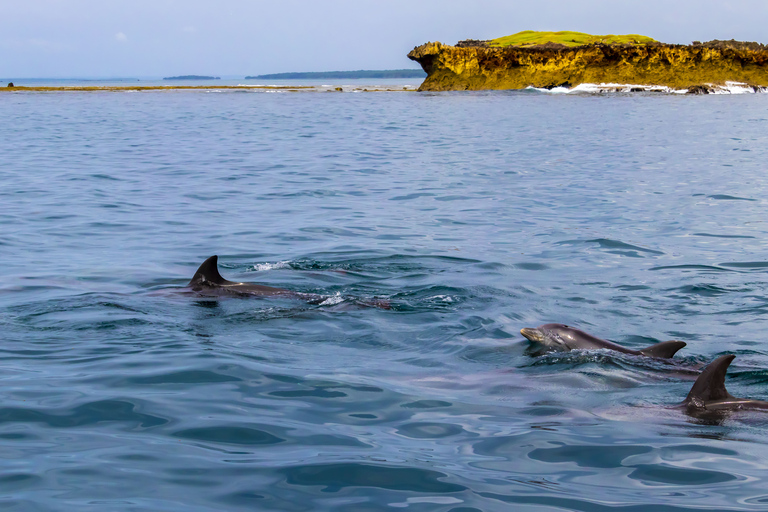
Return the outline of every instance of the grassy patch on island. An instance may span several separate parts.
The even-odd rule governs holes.
[[[565,45],[571,47],[597,43],[610,44],[644,44],[658,42],[651,38],[637,34],[617,35],[593,35],[584,33],[569,31],[550,32],[542,31],[532,31],[528,30],[511,35],[492,40],[488,44],[494,47],[517,46],[530,46],[548,43],[553,43]]]

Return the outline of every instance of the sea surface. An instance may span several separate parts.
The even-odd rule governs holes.
[[[677,409],[702,367],[721,354],[736,353],[726,385],[736,397],[768,398],[768,95],[687,96],[654,93],[557,95],[533,91],[460,93],[372,92],[364,93],[251,91],[0,93],[0,511],[565,511],[767,510],[768,506],[768,413],[742,412],[715,419],[696,419]],[[566,323],[635,349],[673,338],[689,343],[671,362],[600,351],[535,355],[518,330],[550,322]],[[216,254],[223,277],[325,296],[319,303],[287,298],[198,297],[184,288],[203,260]]]

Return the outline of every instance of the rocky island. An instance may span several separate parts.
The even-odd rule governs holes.
[[[597,36],[575,32],[543,32],[525,31],[514,35],[488,41],[466,40],[453,46],[432,42],[417,47],[408,54],[409,58],[419,63],[428,75],[418,90],[425,91],[473,90],[573,87],[583,84],[608,84],[618,90],[645,90],[645,86],[700,93],[714,92],[735,82],[756,91],[768,88],[768,46],[757,43],[726,41],[695,42],[690,45],[665,44],[641,35]]]

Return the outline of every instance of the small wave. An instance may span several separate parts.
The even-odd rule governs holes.
[[[427,298],[428,301],[434,301],[439,302],[450,303],[454,302],[455,299],[449,295],[436,295],[431,297]]]
[[[758,87],[754,88],[745,83],[739,82],[733,82],[727,81],[725,86],[710,86],[710,94],[745,94],[764,93],[768,92],[768,88],[762,87]]]
[[[559,245],[564,245],[595,244],[601,249],[606,249],[608,253],[631,257],[642,258],[643,254],[655,256],[660,256],[665,254],[663,252],[642,247],[611,239],[601,238],[603,239],[581,240],[568,240],[556,243]]]
[[[566,87],[554,87],[550,89],[544,88],[539,88],[531,86],[527,86],[525,90],[541,92],[541,93],[558,94],[567,94],[571,90]]]
[[[251,271],[264,271],[284,269],[291,267],[289,261],[282,261],[274,263],[260,263],[253,265]]]
[[[706,197],[718,200],[730,200],[749,201],[756,202],[757,199],[741,197],[734,196],[722,194],[712,195]]]
[[[743,239],[752,239],[757,238],[753,236],[741,235],[727,235],[723,234],[701,233],[693,233],[693,236],[709,237],[716,238],[720,238]]]
[[[345,298],[338,292],[334,295],[329,297],[323,301],[318,304],[321,306],[331,306],[339,304],[345,301]]]
[[[603,93],[610,92],[619,92],[623,93],[634,92],[652,92],[672,94],[684,94],[689,91],[686,89],[676,89],[666,86],[653,86],[633,84],[602,83],[600,84],[580,84],[569,92]]]
[[[551,94],[596,94],[615,93],[648,92],[671,94],[685,94],[689,92],[689,88],[683,89],[677,89],[666,86],[609,83],[583,83],[571,88],[562,86],[554,87],[550,89],[544,88],[538,88],[530,86],[525,89]],[[751,86],[745,83],[728,81],[723,85],[706,84],[709,94],[743,94],[768,93],[768,87]]]
[[[768,267],[768,262],[764,261],[753,261],[751,262],[731,262],[721,263],[719,266],[723,267],[734,268],[749,270],[762,270]]]
[[[652,271],[669,270],[695,271],[714,272],[733,272],[733,270],[716,266],[707,265],[687,264],[683,264],[681,265],[672,265],[653,267],[648,270]]]
[[[684,94],[689,91],[686,89],[675,89],[665,86],[644,85],[634,84],[604,83],[597,84],[591,83],[583,83],[571,88],[561,86],[548,89],[529,87],[526,89],[553,94],[593,94],[616,93],[645,92],[651,92],[673,94]]]
[[[566,352],[552,352],[532,346],[526,350],[526,354],[535,358],[520,367],[525,368],[531,368],[545,366],[563,365],[574,369],[583,366],[600,365],[600,372],[609,373],[613,370],[620,369],[633,372],[641,371],[628,378],[637,379],[642,378],[645,372],[665,374],[665,378],[689,380],[696,377],[700,373],[701,365],[707,361],[698,356],[679,356],[673,359],[660,359],[638,355],[626,354],[606,349],[600,349],[574,350]],[[590,371],[594,371],[594,367]]]

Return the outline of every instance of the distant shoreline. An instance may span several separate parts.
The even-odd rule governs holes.
[[[313,89],[313,86],[248,86],[240,85],[234,86],[224,85],[220,86],[212,85],[165,85],[163,86],[34,86],[30,87],[24,86],[4,87],[0,87],[0,93],[7,92],[96,92],[147,91],[197,90],[231,89],[242,89],[289,90],[296,90]]]
[[[398,69],[396,70],[368,70],[346,71],[312,72],[299,72],[268,74],[252,76],[246,76],[245,79],[268,79],[283,80],[306,79],[388,79],[411,78],[425,78],[428,74],[420,69]]]
[[[177,85],[145,86],[20,86],[10,87],[0,87],[0,94],[19,92],[109,92],[174,91],[185,91],[246,90],[257,90],[287,92],[347,92],[351,91],[358,92],[392,92],[415,91],[415,88],[364,88],[354,87],[345,89],[341,87],[321,88],[309,85],[282,86],[274,85]]]
[[[170,80],[219,80],[222,78],[213,76],[193,75],[183,75],[181,76],[164,77],[163,80],[167,81]]]

